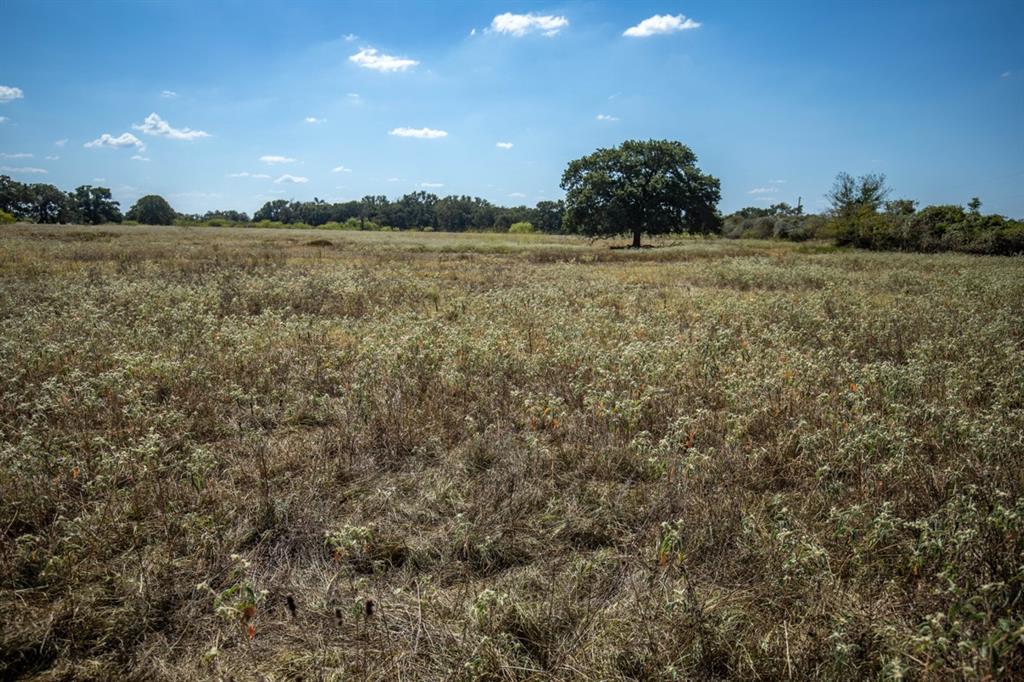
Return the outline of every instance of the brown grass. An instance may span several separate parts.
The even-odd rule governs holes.
[[[408,679],[1011,678],[1024,669],[1024,467],[1024,264],[1019,259],[838,252],[812,245],[684,239],[637,253],[561,237],[166,228],[11,226],[0,234],[0,677],[50,679]]]

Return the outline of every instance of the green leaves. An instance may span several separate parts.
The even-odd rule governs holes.
[[[561,186],[566,192],[566,226],[572,231],[589,236],[608,237],[631,232],[638,247],[640,234],[656,235],[677,232],[709,233],[717,231],[719,223],[715,208],[720,198],[719,181],[696,167],[696,155],[686,146],[676,141],[660,140],[639,141],[629,140],[616,148],[599,149],[592,154],[570,162],[562,178]]]

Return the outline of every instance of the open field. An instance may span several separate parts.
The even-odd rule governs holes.
[[[684,239],[636,253],[566,237],[15,225],[0,230],[0,679],[415,679],[1010,678],[1024,666],[1024,262],[1021,258],[863,253],[810,244]]]

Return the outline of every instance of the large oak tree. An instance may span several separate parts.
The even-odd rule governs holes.
[[[718,231],[721,221],[715,209],[720,198],[720,184],[718,179],[701,171],[696,165],[697,157],[687,146],[677,141],[661,140],[638,141],[630,140],[615,148],[599,149],[591,154],[571,162],[562,177],[561,186],[566,192],[565,225],[568,231],[596,237],[608,237],[631,233],[633,237],[632,246],[639,248],[642,234],[652,235],[676,232],[709,233]]]

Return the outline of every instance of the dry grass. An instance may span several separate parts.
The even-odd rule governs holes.
[[[1010,678],[1024,669],[1024,466],[1024,263],[1020,259],[835,252],[814,246],[693,240],[636,253],[547,236],[336,233],[215,229],[53,228],[14,226],[0,231],[0,677],[51,679],[414,679]]]

